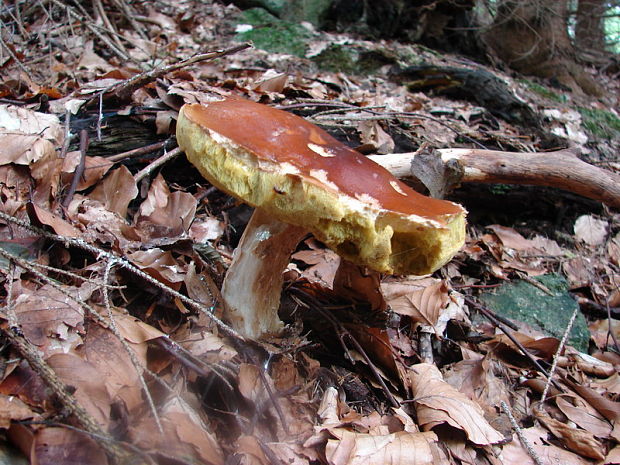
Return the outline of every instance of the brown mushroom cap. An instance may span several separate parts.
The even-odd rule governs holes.
[[[293,114],[239,98],[229,98],[206,105],[186,105],[181,109],[177,125],[177,140],[189,159],[213,185],[255,207],[264,209],[281,221],[304,227],[348,260],[384,272],[408,274],[425,274],[433,271],[449,260],[463,244],[465,233],[465,209],[451,202],[434,199],[419,194],[393,176],[385,169],[335,139],[320,128]]]

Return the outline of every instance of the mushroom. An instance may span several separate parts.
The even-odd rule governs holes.
[[[421,195],[393,176],[385,169],[337,140],[321,129],[300,117],[287,112],[239,98],[230,97],[207,105],[187,104],[180,109],[176,132],[179,146],[204,177],[216,187],[254,207],[255,211],[245,230],[223,284],[224,316],[243,336],[256,339],[279,332],[283,326],[277,315],[283,281],[283,272],[300,240],[309,232],[348,261],[385,273],[400,274],[426,274],[434,271],[450,260],[464,243],[466,211],[458,204]]]

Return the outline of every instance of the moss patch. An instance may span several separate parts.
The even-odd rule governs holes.
[[[608,111],[598,109],[578,108],[579,111],[582,117],[582,123],[585,128],[594,135],[601,138],[610,139],[620,138],[620,119],[614,114]]]
[[[300,57],[304,57],[308,48],[307,44],[311,37],[311,33],[302,26],[278,19],[262,8],[254,8],[243,11],[238,20],[238,24],[247,24],[252,26],[252,29],[244,32],[238,33],[236,37],[239,41],[252,41],[256,47],[270,52],[294,55]]]
[[[568,293],[568,284],[564,278],[557,274],[550,274],[535,278],[550,290],[552,295],[525,281],[518,281],[505,284],[493,292],[484,293],[480,298],[484,303],[499,314],[518,322],[523,322],[551,336],[561,339],[572,313],[579,306],[576,302]],[[572,328],[569,338],[569,343],[577,349],[583,352],[587,352],[590,334],[584,317],[579,313]]]
[[[319,54],[311,58],[321,69],[329,71],[340,72],[357,75],[366,75],[374,73],[382,66],[389,64],[394,64],[398,61],[392,54],[381,50],[373,50],[361,49],[354,45],[331,45]]]
[[[545,98],[559,103],[566,103],[568,99],[565,95],[559,94],[544,86],[531,81],[529,80],[523,79],[519,81],[525,85],[528,89]]]

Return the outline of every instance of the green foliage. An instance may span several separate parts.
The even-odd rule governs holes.
[[[564,95],[553,92],[553,91],[547,87],[523,78],[520,82],[528,87],[528,89],[547,99],[560,103],[566,103],[568,98]]]
[[[607,12],[604,22],[605,37],[607,42],[609,51],[616,53],[620,53],[620,6],[612,6]]]
[[[557,274],[550,274],[534,278],[546,287],[552,295],[525,281],[517,281],[504,284],[493,292],[485,292],[480,299],[490,308],[499,314],[516,321],[523,322],[552,336],[561,339],[572,313],[579,306],[576,302],[568,293],[568,283],[563,277]],[[590,334],[584,316],[579,312],[569,336],[569,343],[580,351],[587,352]]]
[[[357,47],[350,45],[343,45],[333,44],[311,59],[322,69],[337,72],[343,72],[349,74],[366,75],[374,73],[377,69],[384,65],[396,63],[396,58],[390,55],[390,53],[379,50],[361,50]]]
[[[584,108],[582,107],[578,109],[582,117],[582,123],[585,128],[595,136],[607,139],[614,139],[620,137],[620,119],[614,114],[608,111],[598,109]]]
[[[505,184],[494,184],[489,187],[492,194],[500,196],[508,194],[512,189],[512,186]]]
[[[307,49],[307,43],[311,36],[309,31],[300,25],[280,20],[262,8],[252,8],[244,11],[240,16],[238,22],[240,24],[248,24],[254,27],[251,30],[237,34],[237,39],[241,41],[252,41],[256,47],[270,52],[290,54],[301,57],[305,56]]]

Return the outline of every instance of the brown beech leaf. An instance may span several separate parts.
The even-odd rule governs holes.
[[[39,416],[34,412],[23,402],[17,397],[0,394],[0,428],[8,429],[12,420],[23,420]]]
[[[14,216],[21,210],[32,197],[33,182],[27,168],[11,164],[0,166],[0,195],[2,199],[2,211],[7,214]],[[15,238],[14,234],[20,234],[18,230],[11,230],[11,238]]]
[[[68,353],[59,353],[48,358],[47,362],[65,384],[76,388],[74,395],[79,404],[91,415],[105,431],[110,426],[110,408],[112,400],[105,386],[102,382],[101,375],[97,368],[82,358],[76,355]]]
[[[257,405],[258,405],[265,399],[266,393],[264,384],[258,371],[260,369],[254,365],[248,364],[242,364],[239,368],[239,381],[238,388],[243,397]]]
[[[170,251],[163,251],[162,249],[154,248],[146,251],[137,251],[128,255],[128,259],[141,269],[149,274],[158,280],[178,289],[184,278],[184,271],[179,263],[175,260]]]
[[[76,238],[81,236],[82,232],[66,221],[55,214],[48,211],[31,202],[28,205],[28,209],[31,214],[31,218],[33,215],[40,223],[51,227],[56,234],[68,237]]]
[[[559,439],[561,439],[568,449],[582,456],[597,460],[602,460],[605,455],[603,451],[605,450],[603,444],[597,440],[591,432],[576,428],[550,417],[542,408],[534,406],[533,411],[536,418]]]
[[[519,251],[524,251],[533,248],[534,244],[512,228],[511,228],[495,224],[487,226],[487,228],[493,231],[498,237],[504,246],[511,249]]]
[[[383,130],[380,124],[376,121],[364,121],[359,124],[357,129],[360,133],[360,138],[362,143],[373,147],[373,152],[380,154],[387,154],[394,153],[395,144],[391,136]]]
[[[366,267],[360,267],[351,263],[346,260],[341,260],[334,278],[333,286],[334,292],[338,295],[351,300],[361,302],[366,302],[370,304],[372,310],[378,310],[383,311],[388,307],[382,295],[380,289],[380,274]]]
[[[165,463],[191,464],[202,463],[213,465],[224,465],[224,460],[221,449],[215,437],[207,425],[202,422],[200,414],[178,396],[173,396],[166,403],[158,408],[161,422],[164,430],[163,435],[158,429],[151,415],[145,415],[130,424],[131,435],[136,445],[144,449],[168,458]]]
[[[272,92],[277,93],[282,93],[288,82],[288,75],[285,73],[280,73],[272,69],[269,69],[256,81],[253,88],[257,91],[261,92],[270,93]]]
[[[586,461],[578,455],[565,449],[552,444],[547,440],[548,432],[543,427],[536,426],[522,430],[523,434],[531,445],[537,456],[541,458],[543,464],[586,465],[592,462]],[[503,464],[508,465],[536,465],[522,444],[516,434],[514,434],[511,442],[503,446],[501,455]]]
[[[305,448],[321,448],[326,440],[325,453],[328,463],[333,465],[400,464],[414,465],[427,464],[447,464],[447,459],[437,445],[437,436],[432,432],[419,432],[411,418],[401,409],[395,409],[393,415],[381,415],[377,412],[364,416],[353,410],[348,409],[347,405],[339,399],[338,391],[331,386],[325,392],[317,413],[321,422],[320,426],[315,427],[315,434],[304,443]]]
[[[136,222],[136,227],[143,240],[164,237],[168,238],[178,236],[189,230],[191,223],[195,216],[197,203],[195,198],[191,194],[178,191],[171,193],[162,176],[158,175],[152,183],[145,201],[141,204]]]
[[[354,432],[344,429],[334,429],[329,432],[337,438],[329,439],[326,446],[325,455],[329,464],[334,465],[429,465],[447,463],[439,460],[440,456],[436,442],[438,437],[432,432],[409,433],[404,431],[382,435],[374,435]]]
[[[99,446],[95,440],[80,432],[60,427],[47,427],[37,431],[34,436],[34,440],[30,450],[30,459],[32,464],[48,464],[81,465],[85,464],[94,465],[106,465],[109,463],[103,449]]]
[[[93,285],[85,284],[80,288],[68,286],[60,286],[63,290],[74,296],[76,300],[71,299],[66,295],[50,285],[45,285],[33,291],[28,291],[24,289],[15,302],[15,312],[24,334],[29,341],[37,346],[48,356],[56,352],[65,352],[82,342],[77,332],[83,330],[84,318],[84,311],[77,301],[88,299],[93,290]]]
[[[106,173],[112,168],[113,164],[105,158],[96,156],[85,156],[84,167],[84,171],[77,184],[76,190],[81,191],[94,185],[101,180]],[[71,184],[76,168],[80,161],[81,155],[79,151],[67,152],[67,154],[62,165],[62,180],[67,185]]]
[[[35,112],[26,108],[7,105],[0,105],[0,145],[2,149],[0,157],[0,165],[11,163],[26,165],[46,157],[55,157],[55,147],[61,146],[64,138],[64,132],[58,118],[54,115]]]
[[[125,218],[129,202],[137,196],[138,192],[135,180],[129,170],[123,164],[107,176],[90,194],[90,198],[100,202],[109,210],[118,214],[121,218]]]
[[[427,325],[436,326],[442,309],[447,305],[449,297],[445,283],[439,279],[429,278],[391,283],[387,282],[382,283],[381,287],[388,303],[394,312],[411,317],[415,322]]]
[[[436,426],[446,423],[453,427],[464,431],[470,441],[478,445],[487,445],[497,443],[505,438],[488,424],[479,405],[460,392],[455,389],[444,381],[440,372],[435,365],[422,363],[411,366],[409,377],[419,423],[426,431]]]
[[[485,417],[490,418],[496,415],[495,408],[502,401],[510,404],[510,391],[506,385],[496,373],[501,371],[501,364],[497,361],[490,358],[482,357],[478,359],[468,360],[463,360],[451,365],[444,374],[444,380],[459,391],[478,403],[487,415]]]
[[[171,128],[172,123],[176,120],[177,112],[169,111],[158,111],[156,114],[156,120],[155,122],[156,126],[157,134],[170,134]]]
[[[98,383],[105,387],[110,399],[121,399],[131,414],[143,405],[142,388],[138,375],[137,370],[132,363],[128,353],[119,340],[108,330],[99,326],[91,326],[86,336],[84,344],[79,349],[79,354],[98,372]],[[139,361],[146,367],[146,344],[131,344],[131,348],[136,354]]]
[[[134,344],[140,344],[166,335],[152,326],[128,314],[123,313],[119,311],[114,313],[115,322],[122,336],[128,341]]]
[[[608,422],[596,411],[592,412],[582,406],[576,406],[561,396],[557,396],[555,400],[557,406],[568,419],[586,431],[590,432],[595,436],[602,438],[608,438],[612,431],[612,425]]]
[[[309,267],[300,266],[302,269],[302,277],[307,279],[311,282],[318,282],[332,289],[335,275],[338,269],[340,262],[340,256],[331,250],[326,248],[312,237],[303,242],[309,247],[309,250],[301,250],[292,255],[292,259],[301,262]]]

